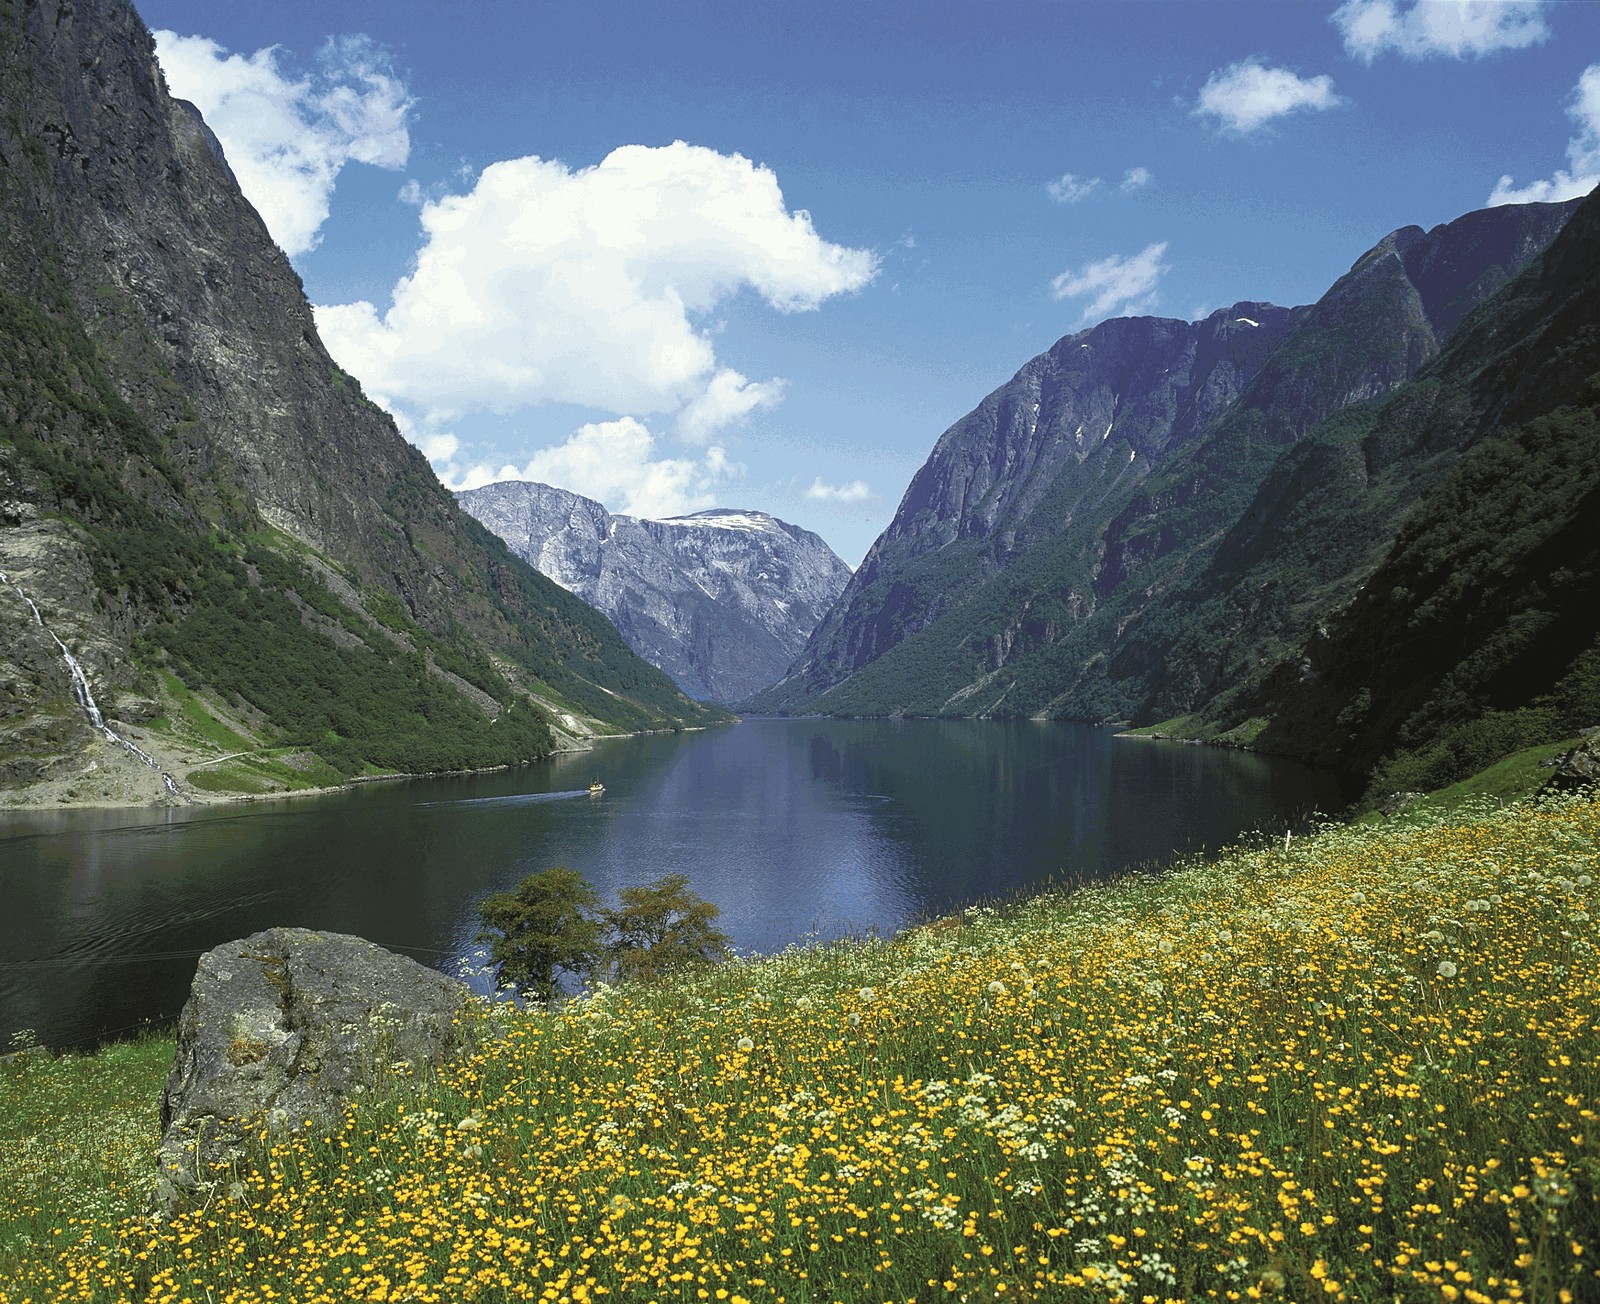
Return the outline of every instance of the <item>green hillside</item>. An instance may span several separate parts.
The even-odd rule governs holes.
[[[86,1060],[37,1058],[0,1070],[0,1275],[13,1301],[520,1300],[698,1301],[1275,1299],[1521,1301],[1588,1300],[1600,1289],[1600,1168],[1592,1151],[1600,1075],[1599,806],[1592,797],[1324,832],[999,910],[976,908],[893,937],[734,962],[674,986],[622,986],[546,1013],[497,1007],[480,1051],[416,1093],[392,1079],[329,1125],[266,1144],[203,1205],[160,1223],[142,1215],[156,1135],[153,1105],[171,1043],[141,1043]]]
[[[1194,616],[1164,641],[1158,629],[1144,634],[1169,669],[1165,687],[1143,704],[1146,721],[1196,710],[1201,729],[1248,728],[1256,746],[1300,754],[1372,778],[1373,794],[1451,783],[1518,749],[1563,738],[1600,719],[1595,650],[1600,621],[1595,522],[1600,516],[1600,204],[1591,196],[1542,259],[1466,321],[1441,357],[1385,403],[1351,410],[1290,451],[1205,575],[1183,593]],[[1172,688],[1209,659],[1212,670],[1207,687],[1186,697]],[[1259,601],[1264,592],[1282,596],[1279,605]],[[1307,645],[1302,631],[1324,624]]]
[[[1050,531],[1036,519],[1002,558],[990,540],[960,539],[906,560],[892,527],[874,574],[831,644],[814,646],[774,693],[772,706],[833,714],[1020,715],[1127,721],[1173,734],[1268,747],[1367,775],[1388,756],[1414,758],[1374,782],[1389,791],[1450,782],[1519,747],[1555,740],[1600,719],[1586,665],[1600,622],[1593,586],[1595,376],[1600,376],[1600,200],[1590,197],[1520,274],[1483,276],[1472,284],[1489,296],[1474,307],[1457,285],[1424,283],[1436,304],[1402,276],[1407,240],[1382,244],[1295,324],[1232,406],[1143,477],[1102,482],[1085,512],[1084,481],[1101,464],[1090,457],[1061,471],[1059,501],[1079,504]],[[1456,280],[1464,280],[1499,218],[1489,212],[1453,223]],[[1405,381],[1408,353],[1433,327],[1449,332],[1439,353]],[[885,648],[854,670],[836,652],[866,628]],[[1348,403],[1338,395],[1377,387],[1385,396]]]
[[[183,761],[243,750],[246,760],[197,772],[196,786],[249,791],[305,786],[363,773],[431,771],[518,763],[590,733],[680,727],[730,718],[684,698],[667,677],[632,654],[609,621],[511,555],[502,542],[461,511],[420,454],[321,348],[299,279],[269,237],[194,111],[166,95],[139,15],[121,0],[95,0],[50,23],[42,9],[0,1],[0,569],[11,579],[0,591],[0,789],[86,769],[91,748],[104,746],[85,719],[54,637],[72,648],[106,714]],[[99,69],[91,101],[79,94],[80,68]]]

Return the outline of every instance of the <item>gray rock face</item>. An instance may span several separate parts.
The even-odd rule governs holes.
[[[1545,790],[1553,792],[1575,792],[1600,785],[1600,728],[1586,730],[1579,745],[1560,758],[1551,776],[1544,786]]]
[[[846,677],[937,619],[948,603],[905,575],[919,559],[964,540],[980,546],[979,562],[968,581],[1003,568],[1008,558],[1143,479],[1172,449],[1183,446],[1240,394],[1305,310],[1244,301],[1196,323],[1154,318],[1115,318],[1059,341],[944,433],[910,484],[891,524],[870,550],[840,602],[817,630],[790,677],[812,691]]]
[[[540,571],[609,616],[634,652],[667,672],[689,696],[726,704],[738,703],[776,681],[847,584],[852,573],[819,536],[760,512],[714,509],[679,518],[652,520],[610,514],[601,504],[565,490],[532,482],[512,480],[457,494],[461,505]]]
[[[976,410],[946,431],[910,485],[895,518],[872,552],[893,551],[900,542],[910,558],[962,537],[987,537],[1003,524],[1030,516],[1067,466],[1106,462],[1118,473],[1140,457],[1151,460],[1184,443],[1239,394],[1304,310],[1244,301],[1196,323],[1156,318],[1115,318],[1063,339],[1024,366],[1010,382],[988,396]]]
[[[278,927],[215,948],[201,957],[190,995],[180,1017],[175,1061],[161,1097],[163,1133],[158,1159],[158,1204],[170,1210],[207,1187],[213,1167],[239,1157],[247,1136],[262,1129],[287,1130],[330,1117],[349,1098],[397,1073],[421,1073],[459,1051],[463,1040],[456,1019],[467,992],[461,983],[357,937]]]

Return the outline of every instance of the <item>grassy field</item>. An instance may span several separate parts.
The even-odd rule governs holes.
[[[1574,800],[1348,827],[996,911],[980,908],[888,940],[808,949],[725,965],[675,989],[609,989],[550,1014],[478,1011],[494,1030],[483,1050],[416,1095],[366,1101],[336,1125],[268,1146],[205,1207],[160,1224],[138,1217],[161,1057],[132,1048],[102,1074],[93,1061],[37,1061],[0,1072],[1,1283],[15,1301],[622,1300],[756,1301],[1329,1299],[1359,1301],[1580,1301],[1600,1298],[1600,979],[1596,871],[1600,803]]]

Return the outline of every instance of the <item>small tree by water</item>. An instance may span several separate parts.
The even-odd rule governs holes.
[[[658,979],[686,969],[721,961],[730,954],[730,939],[714,925],[721,910],[690,890],[685,874],[669,874],[646,886],[621,889],[619,908],[607,912],[606,919],[614,934],[606,949],[619,980]]]
[[[592,885],[577,872],[559,866],[527,876],[512,892],[486,898],[478,908],[485,925],[478,940],[490,942],[499,987],[516,989],[547,1006],[560,995],[563,973],[585,980],[604,967],[618,980],[655,980],[725,959],[730,953],[730,939],[715,926],[721,910],[689,889],[687,876],[672,873],[644,886],[621,889],[617,909],[603,909]]]
[[[491,958],[496,967],[498,986],[519,989],[545,1005],[551,1003],[559,993],[559,974],[566,973],[582,978],[591,974],[603,950],[602,920],[596,915],[601,902],[590,884],[579,874],[561,866],[527,876],[512,892],[486,898],[478,908],[485,927],[477,937],[491,943]]]

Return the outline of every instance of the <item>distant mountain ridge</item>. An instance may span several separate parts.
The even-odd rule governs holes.
[[[1196,324],[1137,319],[1105,323],[1060,341],[944,434],[841,600],[781,682],[755,701],[763,709],[844,714],[1029,715],[1156,722],[1199,712],[1195,728],[1211,733],[1225,720],[1245,742],[1261,730],[1243,706],[1268,671],[1354,593],[1391,543],[1405,513],[1436,486],[1494,406],[1531,389],[1518,372],[1528,359],[1495,344],[1498,306],[1512,300],[1578,207],[1575,202],[1485,209],[1427,231],[1402,227],[1371,248],[1314,306],[1290,309],[1243,303]],[[1461,369],[1447,384],[1420,380],[1404,391],[1451,407],[1431,414],[1431,445],[1371,427],[1372,414],[1434,361]],[[1205,329],[1235,348],[1246,330],[1260,351],[1230,354],[1214,390],[1197,343]],[[1472,394],[1466,371],[1499,368],[1500,387]],[[1468,336],[1480,340],[1470,359],[1446,347]],[[1576,339],[1562,344],[1543,344],[1570,361]]]
[[[456,494],[462,506],[541,572],[610,617],[632,649],[663,670],[691,697],[734,705],[771,685],[799,652],[820,617],[836,601],[851,572],[818,535],[758,511],[711,509],[683,517],[656,520],[609,513],[601,504],[571,492],[534,482],[509,480]]]
[[[78,706],[52,631],[73,647],[99,699],[123,719],[177,731],[151,746],[229,737],[231,751],[283,751],[320,781],[369,770],[456,768],[528,760],[587,732],[672,727],[727,717],[689,701],[627,649],[608,622],[518,560],[455,504],[422,457],[323,350],[298,277],[238,188],[217,143],[192,106],[168,96],[147,29],[127,0],[0,2],[0,567],[44,613],[36,626],[16,592],[0,592],[0,787],[110,760]],[[240,781],[269,788],[297,780],[283,765]],[[197,778],[220,787],[231,771],[215,769]]]

